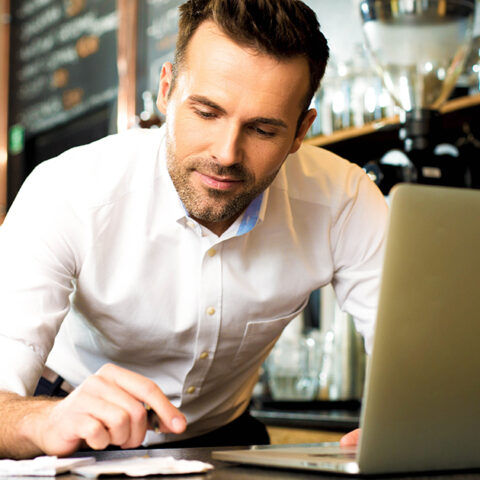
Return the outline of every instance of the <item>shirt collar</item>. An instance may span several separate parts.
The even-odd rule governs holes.
[[[246,209],[240,218],[241,218],[240,224],[236,233],[236,237],[242,235],[252,230],[258,222],[263,220],[264,212],[264,197],[267,197],[264,191],[252,201]]]

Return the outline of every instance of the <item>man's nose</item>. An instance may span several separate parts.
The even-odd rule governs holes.
[[[236,125],[225,125],[224,128],[220,129],[214,141],[213,151],[212,154],[219,164],[226,166],[230,166],[239,162],[241,162],[242,156],[242,129]]]

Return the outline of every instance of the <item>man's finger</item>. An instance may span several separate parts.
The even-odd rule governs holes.
[[[361,431],[360,429],[356,429],[352,431],[343,436],[340,440],[340,445],[343,447],[354,446],[358,445],[360,438]]]
[[[117,404],[112,402],[108,399],[101,396],[93,395],[81,390],[86,390],[84,387],[72,393],[70,398],[64,399],[64,405],[61,405],[64,418],[70,411],[70,418],[63,420],[63,426],[67,427],[67,431],[77,432],[78,437],[89,442],[90,437],[94,439],[99,438],[103,441],[107,437],[99,431],[99,427],[95,422],[91,422],[90,419],[95,420],[106,431],[110,444],[118,445],[122,445],[129,441],[131,437],[131,420],[129,412]],[[88,428],[93,430],[91,436]],[[87,419],[86,428],[83,423]],[[143,435],[145,434],[145,425]],[[117,391],[121,390],[116,388]]]
[[[131,420],[128,411],[111,402],[98,397],[89,397],[88,414],[102,424],[108,432],[110,439],[110,444],[117,445],[122,445],[128,442],[131,436]]]
[[[84,414],[81,424],[79,428],[79,437],[84,440],[89,447],[95,450],[102,450],[112,443],[109,433],[101,422],[94,418]]]
[[[139,446],[144,439],[147,427],[146,412],[142,403],[137,400],[129,393],[115,383],[99,375],[93,375],[86,380],[72,395],[79,394],[92,396],[101,398],[115,407],[119,407],[123,412],[116,410],[119,417],[115,418],[109,417],[108,426],[111,430],[112,439],[115,439],[114,444],[119,445],[125,448],[131,448]],[[114,429],[115,423],[119,423],[118,427],[122,427],[122,415],[129,415],[125,420],[128,421],[128,437],[121,440],[121,432],[117,433]],[[95,417],[101,419],[103,411],[97,407],[96,412],[91,412]],[[86,408],[90,408],[89,403],[83,402]]]
[[[138,400],[150,406],[157,414],[161,423],[160,429],[165,432],[182,433],[186,427],[186,421],[183,415],[169,400],[157,385],[149,379],[139,374],[112,364],[102,366],[96,374],[114,382],[120,387]]]

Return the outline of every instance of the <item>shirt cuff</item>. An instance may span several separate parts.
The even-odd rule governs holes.
[[[44,365],[42,360],[39,355],[34,352],[32,348],[20,341],[6,337],[0,335],[0,369],[1,373],[0,378],[0,390],[16,393],[22,396],[33,395],[39,379],[43,371]]]

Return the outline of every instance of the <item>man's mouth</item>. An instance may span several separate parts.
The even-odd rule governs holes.
[[[231,190],[235,188],[243,182],[243,180],[237,178],[225,176],[219,176],[212,174],[208,174],[202,173],[196,170],[192,173],[199,178],[201,182],[209,188],[225,191]]]

